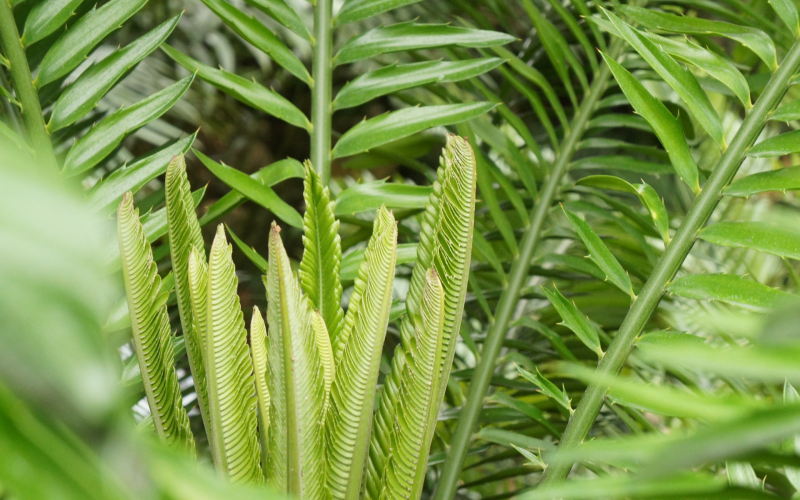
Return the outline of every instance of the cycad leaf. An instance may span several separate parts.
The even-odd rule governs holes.
[[[253,17],[247,15],[229,3],[224,0],[202,0],[204,4],[220,17],[229,27],[243,38],[268,55],[278,64],[307,84],[311,84],[311,77],[308,71],[300,60],[269,28]]]
[[[797,7],[791,0],[769,0],[769,2],[778,15],[790,30],[796,39],[800,35],[800,18]]]
[[[800,129],[775,136],[760,142],[752,147],[747,152],[748,156],[759,158],[781,156],[800,152]]]
[[[268,480],[275,488],[300,498],[324,498],[325,472],[322,418],[325,405],[325,371],[312,322],[311,311],[307,298],[302,295],[299,283],[293,273],[279,234],[280,228],[274,224],[270,232],[267,283],[269,337],[269,391],[271,399],[268,468]],[[316,328],[320,328],[321,322],[316,322]]]
[[[186,172],[186,166],[183,154],[174,157],[167,168],[165,190],[167,217],[172,267],[180,319],[190,366],[203,421],[208,430],[211,425],[209,416],[204,346],[198,339],[198,333],[205,335],[204,325],[199,329],[195,329],[190,286],[190,252],[196,252],[195,259],[199,262],[205,262],[204,244],[195,210],[190,187]]]
[[[720,222],[709,226],[700,231],[698,237],[706,241],[719,245],[742,248],[750,248],[775,255],[800,260],[800,231],[769,224],[764,222]]]
[[[194,77],[190,75],[127,108],[123,108],[106,117],[70,148],[64,163],[63,174],[70,176],[77,175],[95,166],[118,146],[126,136],[160,116],[171,108],[183,95],[192,83]]]
[[[161,24],[125,47],[118,50],[92,66],[82,73],[75,82],[68,86],[59,97],[55,104],[47,126],[51,133],[75,122],[96,106],[99,101],[114,84],[134,66],[159,46],[169,35],[177,25],[181,16],[180,14]]]
[[[253,368],[247,343],[247,336],[237,290],[238,281],[231,256],[232,248],[226,241],[224,227],[220,225],[211,248],[208,267],[206,306],[206,363],[212,439],[216,469],[234,482],[259,483],[263,481],[258,440],[256,405]]]
[[[635,296],[629,276],[608,248],[590,226],[583,219],[562,207],[563,210],[568,220],[584,244],[589,252],[590,257],[605,274],[607,279],[624,292],[630,295],[635,299]]]
[[[675,61],[671,56],[655,45],[652,41],[610,12],[605,10],[605,14],[622,36],[678,95],[687,105],[698,122],[723,150],[725,146],[722,125],[720,119],[694,75]]]
[[[251,321],[250,342],[257,399],[257,410],[259,433],[259,441],[263,466],[267,463],[270,420],[270,397],[268,379],[268,367],[269,357],[267,345],[266,328],[263,318],[258,307],[254,307]]]
[[[793,100],[780,106],[769,114],[769,120],[787,122],[800,119],[800,100]]]
[[[767,172],[762,172],[746,176],[739,179],[730,184],[725,190],[725,194],[731,196],[746,197],[756,194],[769,191],[777,191],[796,190],[800,189],[800,166],[795,167],[789,167]]]
[[[590,322],[588,317],[581,312],[574,303],[566,299],[557,288],[542,287],[542,290],[545,294],[562,319],[562,324],[574,332],[579,339],[589,348],[600,355],[602,351],[599,340],[599,335],[595,326]]]
[[[433,127],[449,125],[469,120],[478,116],[494,108],[496,104],[485,102],[465,103],[405,108],[378,116],[361,122],[349,130],[338,140],[331,153],[333,159],[352,155],[366,151],[379,146]]]
[[[156,432],[162,440],[193,455],[195,451],[193,436],[190,429],[188,417],[182,403],[182,397],[177,375],[174,367],[172,338],[166,302],[170,291],[162,289],[161,280],[148,243],[138,217],[138,210],[134,208],[132,193],[126,193],[121,202],[118,213],[118,234],[123,273],[129,310],[131,314],[131,324],[133,341],[147,398]]]
[[[603,54],[605,60],[624,93],[637,113],[644,117],[651,126],[667,152],[675,170],[678,174],[695,192],[699,192],[699,182],[697,165],[690,151],[682,130],[680,123],[659,100],[652,96],[638,80],[619,64],[611,58]]]
[[[438,415],[450,373],[456,342],[455,337],[459,331],[468,279],[474,217],[476,178],[475,157],[467,140],[450,134],[440,162],[440,170],[422,220],[416,263],[412,275],[406,300],[407,313],[401,324],[401,344],[392,360],[391,372],[387,377],[373,425],[365,493],[368,498],[379,498],[383,489],[382,476],[390,451],[395,419],[400,402],[399,386],[406,366],[406,353],[410,352],[411,342],[415,335],[428,270],[433,268],[441,281],[445,299],[444,328],[441,351],[438,390],[431,404],[432,414]]]
[[[797,296],[736,275],[720,274],[698,274],[683,276],[672,282],[667,288],[669,292],[682,297],[700,300],[715,300],[758,311],[770,310],[785,305],[790,304],[796,307],[800,302]]]
[[[409,184],[388,183],[383,179],[377,181],[360,183],[350,186],[338,195],[333,210],[335,215],[343,215],[376,210],[383,206],[392,209],[422,209],[428,201],[431,191],[430,186],[421,186]]]
[[[224,70],[211,67],[203,64],[164,43],[161,48],[165,53],[183,67],[196,74],[199,78],[238,100],[254,108],[269,114],[298,127],[310,130],[311,125],[308,119],[295,105],[273,90],[267,88],[260,84]]]
[[[76,8],[81,4],[83,0],[52,0],[48,1],[40,1],[32,8],[25,20],[24,30],[20,42],[26,47],[46,37],[55,31],[67,21],[74,13]]]
[[[341,304],[342,288],[339,276],[342,256],[339,229],[339,221],[335,219],[328,187],[323,186],[319,177],[310,162],[306,162],[305,167],[304,195],[306,210],[303,220],[304,233],[303,238],[304,250],[299,271],[299,276],[302,289],[312,305],[320,314],[324,320],[333,345],[341,329],[343,314]]]
[[[327,439],[328,487],[334,499],[357,498],[362,483],[361,478],[367,456],[377,381],[383,346],[388,323],[392,296],[397,240],[397,227],[392,213],[382,206],[376,217],[372,236],[369,242],[355,282],[342,332],[334,342],[334,356],[337,373],[343,374],[335,379],[331,400],[331,410],[326,423]]]
[[[391,499],[407,499],[416,500],[420,498],[426,472],[428,451],[432,440],[438,415],[438,405],[433,402],[439,391],[441,365],[439,361],[439,354],[442,349],[444,326],[445,298],[441,283],[435,271],[431,268],[426,275],[426,281],[421,302],[420,317],[416,319],[416,331],[408,352],[403,354],[406,358],[406,365],[399,387],[400,398],[395,418],[395,431],[392,436],[391,452],[387,459],[384,474],[384,496]]]
[[[698,17],[680,16],[669,14],[631,5],[619,5],[618,10],[648,29],[666,31],[685,34],[708,35],[715,35],[733,39],[752,50],[760,58],[774,71],[778,66],[775,46],[771,38],[761,30],[720,21],[709,20]]]
[[[41,62],[35,82],[38,87],[54,81],[70,72],[83,61],[92,48],[139,10],[146,4],[148,0],[112,0],[84,15],[59,38],[48,51]]]
[[[355,22],[407,5],[419,2],[421,0],[347,0],[337,14],[334,20],[334,26]]]
[[[393,25],[376,28],[349,40],[338,52],[332,61],[334,65],[349,63],[374,57],[386,53],[411,50],[428,49],[446,46],[479,47],[490,47],[509,43],[516,38],[504,33],[458,27],[441,24],[417,24],[412,21]]]
[[[365,73],[345,85],[337,94],[332,105],[334,110],[354,107],[369,101],[377,97],[395,92],[399,90],[411,88],[436,82],[453,82],[469,79],[491,70],[504,62],[498,58],[488,57],[461,61],[426,61],[401,65],[392,65],[373,71]]]
[[[293,9],[283,0],[245,0],[250,4],[262,11],[307,41],[311,41],[312,37],[308,29],[303,21]]]

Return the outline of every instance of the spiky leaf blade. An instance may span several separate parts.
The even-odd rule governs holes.
[[[367,455],[375,395],[382,350],[389,318],[392,295],[397,243],[397,228],[395,220],[391,212],[382,206],[375,219],[373,233],[360,266],[344,321],[344,327],[335,345],[334,356],[337,373],[346,374],[335,379],[331,400],[331,411],[326,422],[327,442],[327,457],[330,467],[328,477],[328,487],[334,499],[357,498],[360,490],[362,473]]]
[[[194,455],[194,439],[190,429],[188,417],[182,403],[182,396],[173,362],[173,347],[166,301],[170,290],[163,290],[161,280],[142,226],[139,220],[138,209],[134,209],[132,193],[128,192],[123,196],[118,213],[118,234],[123,274],[131,320],[132,336],[147,398],[156,432],[162,440]]]

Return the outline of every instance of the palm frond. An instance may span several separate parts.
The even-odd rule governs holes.
[[[310,306],[307,298],[302,294],[298,280],[293,273],[280,236],[280,228],[273,223],[269,241],[269,262],[267,276],[269,343],[268,381],[271,401],[270,414],[269,453],[267,465],[267,478],[275,488],[303,498],[321,498],[325,489],[325,473],[322,418],[326,404],[324,384],[325,370],[312,323]],[[322,326],[320,322],[316,322],[317,329]]]
[[[182,396],[173,362],[173,344],[166,304],[170,290],[163,290],[151,250],[138,216],[138,210],[133,207],[133,195],[129,192],[124,195],[118,211],[118,234],[123,274],[131,321],[133,341],[155,429],[161,439],[194,455],[194,439],[190,429],[188,417],[182,403]]]
[[[343,312],[341,305],[342,287],[339,275],[341,263],[341,241],[338,233],[339,221],[335,219],[333,212],[333,204],[330,198],[329,189],[322,184],[319,177],[310,162],[305,162],[304,195],[306,210],[303,220],[304,233],[303,238],[304,249],[299,271],[299,276],[303,292],[323,318],[331,339],[331,343],[335,346],[337,337],[342,327]]]
[[[327,438],[328,486],[334,499],[357,498],[362,484],[361,477],[368,449],[376,387],[382,350],[389,318],[395,268],[397,240],[397,226],[392,213],[383,206],[376,216],[372,237],[369,242],[355,282],[343,328],[335,349],[336,372],[341,375],[334,380],[330,414],[326,423]]]
[[[256,399],[252,364],[247,343],[247,336],[237,290],[238,281],[231,255],[232,249],[225,239],[224,226],[219,225],[210,253],[208,268],[206,304],[206,360],[212,443],[215,450],[216,468],[234,482],[249,482],[258,483],[263,481],[257,432]]]

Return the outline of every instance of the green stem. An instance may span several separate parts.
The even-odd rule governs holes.
[[[435,500],[448,500],[455,497],[459,478],[467,455],[472,435],[484,402],[509,323],[512,319],[519,300],[521,290],[527,279],[533,255],[541,239],[543,226],[577,146],[596,107],[605,90],[611,74],[607,65],[603,65],[584,97],[549,176],[540,190],[539,198],[530,215],[531,222],[524,235],[520,247],[520,253],[514,261],[509,274],[509,283],[500,298],[496,309],[495,320],[488,333],[472,379],[467,397],[461,411],[435,494]],[[617,57],[622,47],[622,42],[616,38],[610,49],[611,57]]]
[[[705,225],[721,198],[723,189],[730,183],[744,159],[746,151],[755,141],[763,128],[769,113],[781,100],[787,89],[787,84],[800,66],[800,41],[796,41],[773,76],[757,101],[746,117],[729,147],[723,154],[706,184],[694,202],[685,220],[666,249],[641,292],[631,308],[605,355],[597,367],[598,379],[605,380],[618,373],[632,348],[636,336],[640,333],[659,303],[666,286],[679,270],[693,245],[699,230]],[[561,439],[560,449],[569,449],[578,446],[587,434],[604,402],[607,388],[604,384],[591,384],[586,390]],[[572,463],[558,462],[551,465],[546,471],[541,484],[556,483],[565,479],[572,467]]]
[[[312,122],[310,159],[316,170],[320,175],[323,186],[328,186],[330,179],[331,124],[332,70],[332,0],[317,0],[314,9],[314,38],[312,72],[313,81],[311,118]]]
[[[9,0],[0,0],[0,36],[9,64],[12,78],[17,97],[22,107],[22,116],[34,150],[37,156],[46,167],[58,171],[58,165],[44,120],[37,92],[34,86],[25,51],[20,39],[13,13]]]

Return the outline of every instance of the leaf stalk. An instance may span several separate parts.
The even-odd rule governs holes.
[[[312,123],[310,157],[311,161],[321,178],[323,186],[327,186],[330,180],[331,158],[332,74],[332,0],[317,0],[314,9],[314,21],[312,65],[312,104],[311,117]]]

